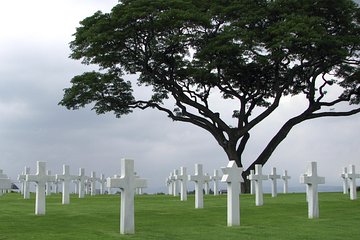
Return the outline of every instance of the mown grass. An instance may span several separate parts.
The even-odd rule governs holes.
[[[45,216],[34,216],[34,194],[30,200],[23,200],[19,194],[12,193],[0,197],[0,240],[7,239],[35,239],[39,240],[46,239],[87,239],[170,239],[174,240],[193,239],[204,239],[208,240],[229,239],[360,239],[360,200],[352,201],[347,196],[340,193],[320,193],[320,219],[310,220],[307,216],[307,205],[304,194],[281,194],[275,198],[265,194],[264,205],[256,208],[253,195],[241,195],[241,227],[226,227],[226,196],[205,196],[204,209],[194,209],[194,196],[190,196],[187,202],[181,202],[177,197],[158,195],[148,195],[136,196],[135,213],[136,231],[135,235],[119,235],[119,207],[120,197],[116,195],[89,196],[84,199],[79,199],[72,195],[71,205],[61,205],[61,194],[53,195],[47,198],[47,212]]]

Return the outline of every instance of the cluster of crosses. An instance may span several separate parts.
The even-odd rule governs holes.
[[[18,179],[21,184],[21,191],[25,200],[30,198],[30,189],[29,184],[33,181],[36,185],[35,215],[44,215],[46,212],[46,196],[51,195],[52,184],[58,185],[58,183],[62,183],[62,204],[70,204],[70,186],[69,186],[71,182],[75,183],[75,192],[78,193],[79,198],[84,198],[86,192],[92,195],[96,195],[96,183],[99,182],[100,184],[100,194],[104,194],[105,190],[105,186],[106,180],[102,173],[100,178],[97,178],[95,172],[91,172],[91,176],[89,177],[85,175],[85,169],[80,167],[79,171],[79,175],[70,175],[70,169],[68,165],[63,165],[63,173],[61,174],[51,175],[51,171],[46,169],[46,162],[37,161],[37,170],[36,174],[30,174],[30,168],[26,166],[22,174],[18,175]],[[58,186],[56,188],[55,188],[58,193]]]
[[[214,175],[212,176],[203,172],[203,168],[202,164],[195,164],[195,171],[194,175],[187,175],[186,167],[181,167],[180,171],[176,169],[170,173],[169,177],[166,178],[165,182],[167,186],[169,195],[177,196],[180,195],[180,201],[187,201],[187,189],[188,181],[193,181],[195,184],[195,208],[203,208],[204,206],[203,194],[209,194],[209,185],[212,180],[213,182],[214,195],[219,195],[218,182],[220,180],[227,183],[227,189],[228,201],[227,205],[228,213],[228,226],[240,225],[240,214],[239,197],[241,190],[241,182],[245,182],[242,176],[243,169],[238,167],[234,161],[230,161],[227,167],[221,168],[223,174],[222,178],[219,174],[218,170],[214,169]],[[273,197],[277,196],[277,179],[283,178],[284,182],[284,193],[288,193],[288,181],[290,178],[285,170],[284,176],[276,175],[276,168],[273,169],[270,175],[262,175],[262,165],[256,165],[255,172],[251,171],[248,178],[251,182],[251,193],[256,195],[256,206],[260,206],[263,205],[263,195],[262,180],[272,179],[272,195]]]
[[[350,199],[352,200],[356,200],[357,198],[356,179],[359,178],[360,178],[360,174],[356,174],[355,169],[355,165],[349,165],[349,167],[344,167],[342,172],[341,177],[343,180],[343,192],[344,194],[348,194],[350,192]]]
[[[100,194],[105,194],[105,185],[109,188],[118,188],[122,189],[121,196],[120,223],[120,233],[125,234],[130,234],[134,233],[134,193],[142,193],[142,188],[147,188],[147,181],[136,176],[134,169],[134,161],[127,159],[121,159],[121,168],[122,172],[121,176],[115,175],[113,177],[105,178],[103,173],[100,178],[97,178],[95,172],[91,172],[90,177],[85,175],[85,168],[79,168],[79,175],[71,175],[69,165],[63,165],[63,174],[51,175],[51,172],[46,170],[46,163],[37,161],[37,170],[36,174],[30,174],[30,168],[25,167],[24,172],[18,176],[18,179],[21,183],[21,192],[23,193],[24,199],[30,199],[30,192],[29,183],[34,182],[36,186],[35,215],[45,215],[46,211],[46,196],[51,194],[51,184],[58,182],[62,183],[62,204],[70,204],[70,195],[69,186],[71,182],[75,182],[75,192],[78,193],[79,198],[84,198],[86,194],[90,193],[92,196],[96,195],[96,183],[100,182]],[[3,189],[3,181],[0,180],[0,189]]]
[[[11,188],[11,181],[6,174],[4,174],[2,169],[0,169],[0,196],[4,193],[10,190]]]
[[[86,186],[86,181],[90,182],[91,195],[95,195],[95,181],[101,182],[101,194],[106,184],[108,188],[121,188],[120,225],[120,234],[133,234],[135,231],[134,208],[134,196],[137,189],[147,188],[147,181],[136,176],[134,169],[134,161],[129,159],[121,159],[121,176],[115,175],[106,179],[102,176],[99,180],[93,171],[90,177],[85,177],[85,170],[80,167],[78,176],[70,175],[69,166],[63,165],[63,174],[57,174],[53,176],[47,171],[45,162],[37,162],[37,173],[31,176],[29,168],[25,168],[25,171],[18,177],[22,182],[22,190],[25,198],[29,198],[29,182],[36,182],[36,196],[35,215],[45,215],[46,185],[52,182],[59,181],[63,183],[62,198],[62,204],[69,204],[69,183],[72,181],[77,181],[79,198],[83,198]],[[243,169],[238,167],[234,161],[230,161],[227,167],[220,168],[224,176],[220,177],[216,169],[213,176],[203,173],[203,166],[200,164],[195,164],[195,171],[194,175],[187,175],[186,167],[181,167],[180,171],[174,170],[166,180],[169,191],[169,194],[176,196],[180,193],[180,201],[187,201],[187,182],[192,180],[195,184],[195,208],[204,208],[203,193],[209,194],[209,182],[213,180],[214,186],[214,195],[219,194],[218,185],[219,179],[227,184],[227,226],[233,226],[240,225],[240,204],[241,184],[244,180],[242,177]],[[288,191],[288,181],[290,177],[285,169],[283,176],[279,176],[274,167],[269,175],[262,175],[262,165],[255,165],[255,171],[251,171],[247,177],[251,183],[251,193],[255,195],[255,205],[259,206],[263,205],[263,191],[262,182],[265,180],[271,180],[272,186],[272,197],[277,197],[277,179],[283,179],[284,183],[283,191],[286,195]],[[306,173],[300,176],[300,183],[306,184],[306,199],[308,203],[308,218],[319,218],[318,185],[325,183],[325,178],[317,175],[317,162],[310,162]],[[360,174],[355,174],[355,165],[350,165],[348,169],[345,167],[341,176],[343,178],[344,194],[348,193],[349,183],[350,185],[350,200],[356,200],[356,178],[360,178]],[[5,189],[9,189],[10,180],[0,169],[0,193]]]
[[[203,173],[203,166],[200,164],[195,164],[195,175],[187,175],[185,167],[181,167],[180,171],[176,170],[172,171],[165,181],[169,194],[176,196],[180,195],[180,201],[187,201],[187,189],[188,181],[193,181],[195,184],[195,208],[204,208],[203,193],[208,194],[209,190],[209,183],[213,180],[214,188],[214,195],[218,195],[218,179],[227,183],[227,222],[228,226],[233,226],[240,225],[240,202],[239,198],[241,191],[241,182],[245,182],[242,176],[243,169],[238,167],[234,161],[230,161],[227,167],[221,168],[223,175],[221,179],[216,169],[213,176]],[[286,169],[282,176],[277,174],[276,168],[272,168],[271,174],[266,175],[262,173],[262,164],[255,165],[255,170],[251,170],[247,177],[250,181],[251,190],[250,194],[255,194],[255,206],[261,206],[264,204],[263,199],[263,181],[267,180],[271,180],[271,193],[272,197],[277,197],[277,179],[283,179],[283,194],[288,193],[288,182],[290,178]],[[318,184],[325,184],[325,178],[317,175],[317,162],[310,162],[306,173],[300,176],[300,183],[306,184],[306,193],[308,205],[308,217],[311,219],[319,217]],[[349,173],[346,171],[341,175],[344,180],[344,194],[348,187],[348,182],[350,182],[350,199],[356,199],[356,178],[360,178],[360,174],[355,174],[355,166],[351,165]]]

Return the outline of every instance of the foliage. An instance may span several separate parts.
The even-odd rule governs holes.
[[[164,112],[173,120],[191,123],[208,131],[225,151],[229,159],[242,166],[241,156],[250,137],[251,130],[276,110],[282,97],[287,96],[302,95],[308,100],[303,112],[287,121],[249,168],[253,168],[255,164],[264,164],[275,149],[295,125],[310,119],[333,116],[346,116],[358,113],[360,109],[355,105],[360,103],[360,24],[360,11],[357,5],[350,0],[322,0],[318,1],[304,0],[212,0],[126,0],[119,3],[108,13],[97,12],[93,15],[84,19],[74,35],[75,38],[70,45],[72,51],[71,58],[81,60],[85,64],[99,65],[99,72],[85,73],[72,79],[70,88],[65,89],[64,99],[59,103],[70,109],[77,109],[93,102],[97,113],[113,112],[119,117],[137,108],[141,109],[154,108]],[[236,101],[233,111],[227,116],[222,116],[214,110],[210,102],[212,96],[219,92],[224,99]],[[137,74],[137,84],[152,88],[153,93],[149,99],[135,99],[131,82],[122,78],[129,74]],[[344,102],[354,105],[347,110],[332,111],[328,109]],[[328,100],[328,91],[340,88],[342,93]],[[224,120],[230,116],[236,119],[236,125],[232,126]],[[260,110],[260,114],[254,114],[256,108]]]
[[[319,197],[320,205],[320,219],[311,221],[307,217],[307,205],[304,194],[281,194],[274,198],[267,193],[264,197],[265,205],[261,207],[256,207],[253,195],[245,194],[241,196],[241,227],[226,227],[226,195],[216,196],[205,196],[204,209],[194,209],[194,196],[190,196],[188,201],[182,202],[177,198],[170,196],[153,195],[137,196],[135,201],[135,217],[136,231],[135,235],[119,235],[119,195],[96,196],[79,199],[73,194],[70,205],[61,205],[61,195],[54,194],[47,198],[47,214],[43,216],[34,216],[34,194],[30,200],[23,200],[19,194],[6,194],[0,198],[0,226],[1,231],[0,239],[22,240],[27,239],[55,239],[59,240],[66,239],[92,240],[103,239],[189,239],[294,239],[359,239],[360,231],[357,225],[360,219],[360,210],[359,201],[350,201],[348,196],[338,193],[320,193]]]

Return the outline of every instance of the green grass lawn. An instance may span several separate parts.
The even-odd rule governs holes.
[[[158,195],[144,195],[136,197],[135,210],[135,217],[136,231],[135,235],[119,235],[119,215],[120,197],[116,195],[88,196],[84,199],[78,199],[74,194],[71,198],[71,204],[63,206],[61,202],[61,194],[53,195],[47,198],[47,212],[45,216],[34,216],[34,194],[30,200],[23,200],[19,194],[12,193],[0,197],[0,240],[31,239],[54,239],[58,240],[65,239],[169,239],[173,240],[196,239],[216,240],[233,239],[349,239],[360,239],[360,200],[351,201],[348,196],[338,193],[320,193],[320,218],[315,220],[307,219],[307,204],[305,200],[305,194],[281,194],[274,198],[269,195],[264,195],[264,206],[256,207],[253,195],[241,195],[241,227],[226,227],[226,196],[205,196],[204,209],[194,209],[194,196],[190,196],[187,202],[181,202],[177,197]]]

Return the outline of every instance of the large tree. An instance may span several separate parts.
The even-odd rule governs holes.
[[[251,131],[278,108],[281,99],[285,96],[303,95],[307,101],[301,113],[287,120],[245,171],[244,176],[257,164],[265,164],[278,145],[283,141],[294,126],[306,120],[325,117],[349,116],[360,112],[360,24],[360,9],[352,0],[183,0],[122,0],[108,13],[98,12],[80,22],[70,46],[72,51],[71,58],[81,59],[84,64],[93,64],[99,66],[99,71],[87,72],[73,78],[71,87],[64,90],[64,96],[60,104],[75,110],[90,103],[98,114],[113,112],[118,116],[131,113],[133,109],[145,109],[152,108],[164,112],[173,120],[190,123],[208,131],[225,151],[229,160],[235,160],[238,166],[242,166],[242,155],[249,140]],[[236,104],[230,114],[237,123],[231,125],[224,120],[229,118],[215,111],[210,100],[220,94],[230,104]],[[136,99],[133,94],[132,83],[123,76],[136,75],[137,84],[152,88],[151,97],[144,99]],[[349,105],[344,111],[333,107],[345,102]],[[330,91],[341,92],[331,99]]]

